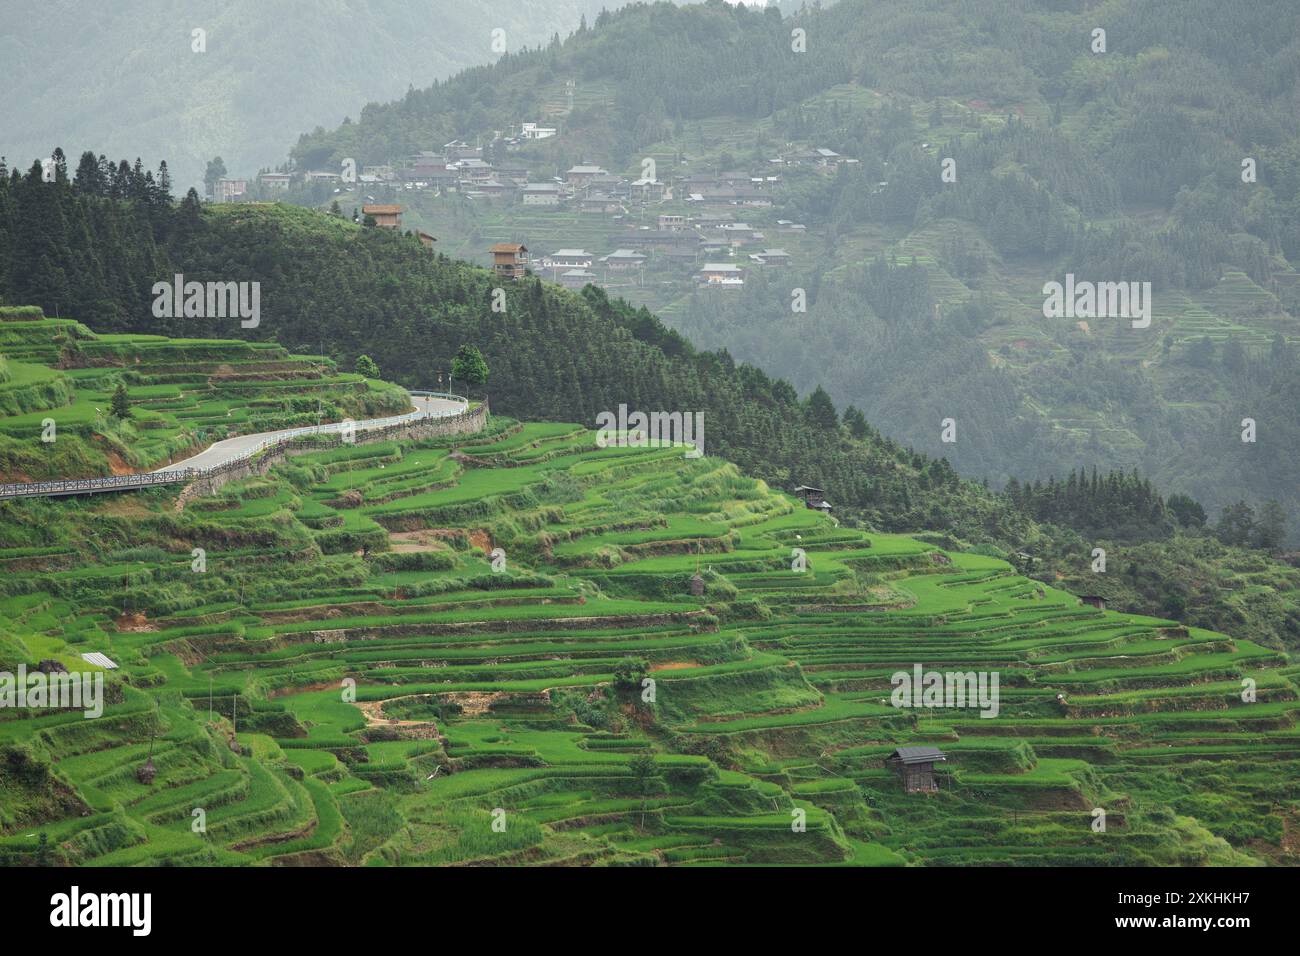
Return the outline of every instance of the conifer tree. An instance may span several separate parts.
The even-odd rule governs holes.
[[[130,418],[132,414],[127,391],[123,383],[118,383],[111,398],[111,412],[114,418],[125,420]]]

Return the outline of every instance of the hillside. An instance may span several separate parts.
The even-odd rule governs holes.
[[[491,47],[493,29],[503,29],[507,51],[516,52],[572,30],[610,4],[591,0],[485,0],[415,4],[402,0],[233,0],[200,8],[180,0],[120,0],[109,6],[61,2],[44,4],[40,16],[25,16],[17,3],[0,4],[7,28],[0,40],[0,77],[9,93],[0,103],[0,153],[24,164],[69,138],[102,144],[110,153],[169,159],[178,185],[202,185],[206,162],[219,155],[232,175],[246,175],[279,162],[285,130],[337,124],[371,100],[391,98],[500,56]],[[206,30],[206,51],[194,52],[194,29]]]
[[[0,307],[0,462],[0,482],[89,477],[153,469],[226,437],[406,411],[410,404],[404,390],[354,373],[341,372],[324,357],[291,356],[277,344],[222,340],[178,340],[159,335],[94,333],[75,320],[46,318],[38,308]],[[129,404],[129,418],[116,417],[112,408],[113,393],[122,385]]]
[[[415,238],[280,204],[203,206],[190,196],[175,206],[127,163],[102,181],[79,164],[75,175],[44,184],[37,168],[0,179],[0,300],[35,303],[108,333],[239,336],[305,353],[327,353],[329,373],[353,368],[362,353],[378,361],[381,373],[412,388],[438,388],[462,345],[480,346],[491,372],[486,388],[493,410],[523,418],[596,423],[596,415],[619,407],[703,413],[706,448],[781,489],[812,483],[828,490],[840,522],[882,532],[929,530],[992,546],[999,555],[1029,548],[1040,558],[1027,572],[1053,584],[1058,574],[1088,581],[1093,547],[1124,556],[1141,544],[1145,558],[1120,564],[1127,572],[1082,586],[1133,612],[1172,616],[1279,648],[1300,646],[1300,583],[1294,562],[1278,552],[1286,516],[1244,516],[1208,527],[1194,501],[1167,495],[1136,474],[1093,474],[1086,496],[1066,481],[998,492],[957,476],[946,460],[927,457],[882,436],[861,411],[837,408],[820,389],[803,398],[787,383],[721,352],[700,352],[645,310],[591,287],[578,294],[534,279],[508,285],[503,313],[493,308],[497,280],[486,270],[427,251]],[[261,323],[252,330],[233,320],[154,317],[152,283],[178,273],[191,279],[255,281],[263,287]],[[80,447],[64,444],[10,446],[20,474],[76,476],[109,472],[102,455],[69,455],[52,469],[49,456]],[[94,441],[100,450],[113,444],[111,430]],[[22,335],[10,339],[24,356]],[[199,441],[191,430],[179,442]]]
[[[0,709],[0,750],[9,772],[0,788],[0,861],[98,864],[801,863],[869,865],[1106,864],[1235,864],[1295,862],[1285,835],[1295,824],[1297,670],[1283,655],[1244,639],[1083,606],[1075,596],[1017,575],[1004,561],[914,537],[846,529],[715,457],[684,461],[681,448],[598,448],[586,427],[495,419],[481,436],[411,443],[375,442],[308,454],[176,510],[166,492],[0,504],[0,662],[7,669],[42,658],[85,670],[82,651],[110,656],[105,720],[55,710],[26,720]],[[1001,673],[998,720],[967,710],[901,710],[891,705],[891,674],[915,667]],[[938,745],[947,755],[929,799],[905,793],[884,759],[900,745]],[[194,573],[192,548],[206,549],[206,571]],[[1243,702],[1243,678],[1255,681],[1256,701]],[[807,570],[793,571],[794,548],[806,552]]]
[[[303,168],[349,156],[396,169],[394,183],[368,182],[360,193],[404,204],[406,225],[435,234],[441,251],[483,263],[493,241],[523,241],[550,279],[567,269],[543,265],[558,250],[585,250],[596,283],[653,312],[702,348],[723,348],[807,391],[821,384],[838,404],[862,407],[886,435],[993,483],[1063,475],[1079,466],[1141,470],[1164,488],[1200,499],[1214,515],[1243,497],[1257,509],[1276,498],[1289,512],[1292,542],[1300,531],[1300,436],[1293,412],[1299,396],[1300,143],[1294,135],[1298,9],[1288,2],[1117,0],[1107,3],[933,0],[915,5],[847,0],[787,17],[720,4],[636,6],[605,16],[561,44],[374,107],[357,124],[303,136],[290,155]],[[1044,284],[1069,274],[1086,281],[1151,283],[1151,325],[1138,330],[1119,317],[1044,317]],[[504,193],[452,176],[425,186],[400,173],[417,155],[456,138],[481,143]],[[505,174],[522,167],[531,183],[565,178],[578,163],[605,168],[599,187],[578,185],[555,206],[525,205]],[[542,111],[557,134],[540,141],[492,140],[492,134]],[[701,285],[701,267],[717,262],[738,267],[744,285]],[[622,247],[647,257],[629,272],[600,260]],[[664,217],[683,217],[685,233],[658,237]],[[789,255],[786,265],[761,264],[754,257],[774,248]],[[1241,441],[1244,417],[1258,423],[1256,442]],[[958,422],[956,443],[941,441],[946,418]],[[805,30],[805,51],[792,50],[792,30]],[[1097,27],[1106,29],[1106,51],[1092,49]],[[807,309],[791,308],[798,289]]]
[[[49,314],[75,316],[101,331],[244,338],[278,342],[296,352],[324,352],[346,369],[367,353],[388,377],[412,388],[436,386],[436,376],[449,374],[456,351],[466,343],[480,348],[493,374],[488,389],[494,410],[523,417],[595,423],[596,414],[624,405],[651,410],[703,412],[707,447],[785,488],[813,482],[834,492],[842,505],[887,528],[931,528],[1015,538],[1027,525],[1007,504],[976,484],[960,482],[945,461],[926,458],[883,438],[863,420],[850,435],[823,394],[802,400],[791,386],[751,366],[737,365],[726,352],[699,352],[648,313],[592,290],[580,295],[534,280],[510,284],[502,313],[491,308],[497,282],[489,271],[428,252],[415,238],[286,205],[202,205],[191,197],[174,206],[157,198],[114,200],[75,180],[44,183],[35,169],[0,180],[0,298],[13,303],[37,303]],[[244,329],[234,319],[155,317],[151,289],[158,279],[179,273],[198,282],[233,277],[260,284],[263,307],[259,327]]]

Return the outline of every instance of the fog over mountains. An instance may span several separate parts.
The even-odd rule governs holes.
[[[254,171],[283,157],[286,140],[318,124],[332,125],[357,114],[366,101],[390,99],[473,65],[493,61],[492,30],[503,30],[507,52],[566,35],[604,8],[620,7],[618,0],[484,0],[471,4],[450,0],[123,0],[100,4],[59,0],[35,8],[10,0],[0,0],[6,26],[0,38],[0,79],[8,93],[0,107],[0,155],[23,168],[58,145],[74,155],[87,147],[113,155],[141,155],[150,167],[166,158],[178,187],[201,184],[205,162],[219,154],[230,171]],[[206,30],[206,52],[195,52],[195,29]]]

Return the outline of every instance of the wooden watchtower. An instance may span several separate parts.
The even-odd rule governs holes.
[[[511,280],[516,280],[524,277],[527,264],[527,247],[520,243],[497,243],[490,248],[493,258],[493,271],[497,278]]]

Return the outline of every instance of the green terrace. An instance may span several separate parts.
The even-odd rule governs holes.
[[[275,343],[171,338],[136,334],[96,334],[75,322],[47,319],[27,309],[0,309],[0,452],[5,464],[0,481],[87,477],[149,470],[182,458],[226,437],[351,418],[377,417],[407,411],[410,403],[404,391],[390,384],[338,371],[329,359],[294,356]],[[113,414],[112,399],[119,386],[125,388],[131,416],[123,420]],[[46,441],[49,422],[55,427]]]
[[[112,660],[104,718],[0,708],[0,750],[12,771],[0,787],[0,861],[30,862],[40,832],[59,861],[87,865],[192,864],[409,865],[439,864],[830,865],[1268,864],[1288,861],[1285,837],[1300,804],[1299,669],[1283,654],[1232,636],[1089,607],[1072,594],[1019,576],[1005,560],[905,536],[843,526],[716,458],[685,459],[681,448],[599,448],[585,427],[494,418],[479,436],[376,443],[303,454],[179,510],[161,489],[94,501],[19,501],[0,506],[0,670],[47,661],[96,672],[80,655],[99,651]],[[997,672],[998,715],[967,707],[896,706],[894,674]],[[933,790],[908,792],[888,761],[897,746],[939,747]],[[132,382],[141,405],[192,399],[202,408],[220,389],[193,396],[183,383]],[[80,401],[107,368],[67,370]],[[206,549],[207,571],[191,569],[194,547]]]

